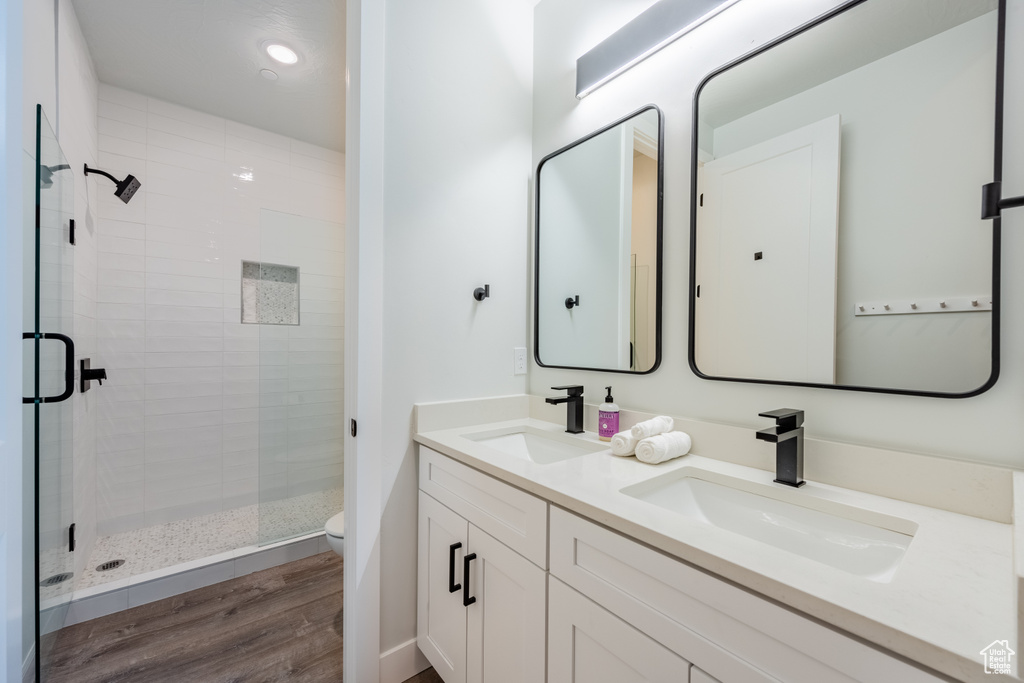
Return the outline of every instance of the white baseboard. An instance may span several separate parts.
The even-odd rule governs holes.
[[[35,646],[34,643],[26,655],[22,667],[22,683],[35,683]]]
[[[430,666],[428,661],[418,648],[415,637],[408,641],[385,652],[380,655],[380,683],[402,683]]]

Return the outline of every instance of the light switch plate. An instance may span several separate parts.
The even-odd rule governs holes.
[[[514,366],[513,375],[523,375],[527,373],[527,351],[525,347],[514,347]]]

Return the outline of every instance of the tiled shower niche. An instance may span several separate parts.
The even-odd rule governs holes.
[[[284,325],[299,325],[299,268],[287,265],[242,261],[242,286],[241,323]]]

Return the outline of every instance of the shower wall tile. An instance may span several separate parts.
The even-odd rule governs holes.
[[[151,147],[157,147],[179,151],[207,159],[218,161],[224,161],[224,146],[201,141],[148,128],[147,143]]]
[[[285,136],[237,122],[231,121],[226,121],[226,134],[236,137],[258,142],[288,150],[295,141]],[[315,146],[314,149],[320,149]]]
[[[107,220],[104,226],[104,237],[116,237],[137,239],[141,240],[145,238],[145,224],[122,221]]]
[[[95,349],[110,372],[109,390],[96,402],[97,513],[101,532],[123,531],[253,504],[260,501],[260,475],[275,468],[259,458],[280,457],[264,495],[275,485],[284,494],[338,485],[341,480],[344,266],[344,154],[105,85],[99,87],[97,161],[107,171],[138,176],[143,187],[127,206],[106,193],[97,191],[94,296],[81,310],[95,312]],[[299,266],[301,324],[279,334],[270,326],[241,324],[242,260]]]
[[[132,130],[144,130],[147,117],[144,104],[142,110],[126,106],[103,99],[106,95],[102,94],[98,102],[98,115],[101,121],[106,121],[109,125],[99,124],[100,133],[110,135],[117,135],[131,139],[139,139],[132,135]],[[125,128],[120,128],[109,124],[124,123],[129,130],[125,132]]]
[[[121,303],[132,304],[145,302],[145,290],[138,288],[101,286],[97,288],[96,299],[97,303]]]
[[[116,118],[117,110],[108,110],[113,116],[104,114],[104,108],[101,107],[98,122],[98,131],[100,139],[106,136],[112,140],[116,139],[133,142],[146,143],[145,117],[142,113],[139,125],[132,125],[131,121],[121,121]],[[114,107],[117,105],[109,105]]]
[[[105,84],[100,84],[98,90],[99,105],[101,112],[105,103],[110,103],[146,112],[148,109],[148,97],[144,95]]]
[[[161,131],[194,140],[220,146],[225,144],[225,127],[222,119],[220,125],[215,127],[200,125],[192,122],[166,116],[155,113],[151,110],[148,115],[147,124],[151,130]]]
[[[146,149],[145,139],[140,141],[124,138],[120,138],[107,135],[100,135],[100,142],[109,153],[140,159],[144,158]]]
[[[226,129],[226,120],[222,118],[165,101],[147,97],[147,111],[151,114],[161,115],[185,123],[222,132]]]

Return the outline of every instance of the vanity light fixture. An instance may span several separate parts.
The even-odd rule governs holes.
[[[296,52],[290,48],[279,43],[272,42],[265,45],[265,49],[268,55],[273,59],[283,64],[292,65],[298,62],[298,56]]]
[[[591,92],[734,4],[736,0],[660,0],[582,56],[576,61],[576,97],[581,99]]]

